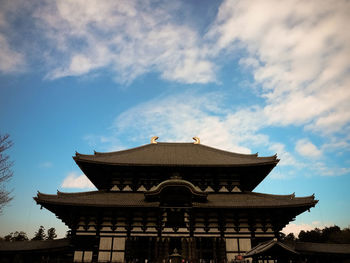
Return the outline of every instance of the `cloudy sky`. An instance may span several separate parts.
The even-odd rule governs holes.
[[[67,229],[53,214],[37,206],[32,198],[38,190],[45,193],[60,191],[86,191],[94,188],[75,164],[71,157],[76,152],[91,154],[94,150],[103,152],[124,149],[149,143],[152,136],[159,135],[159,141],[191,142],[192,136],[198,136],[203,144],[227,150],[244,153],[259,152],[260,156],[277,154],[282,161],[254,191],[275,194],[315,195],[320,201],[316,207],[298,217],[287,229],[294,231],[335,224],[347,228],[350,223],[350,146],[350,31],[346,29],[350,23],[350,2],[345,0],[327,1],[308,0],[222,1],[200,0],[183,1],[91,0],[44,1],[0,0],[0,134],[9,133],[15,144],[9,153],[14,161],[14,178],[8,184],[15,198],[0,217],[0,236],[19,230],[26,231],[30,237],[40,225],[56,228],[62,237]]]

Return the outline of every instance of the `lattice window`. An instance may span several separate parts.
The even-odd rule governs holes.
[[[90,251],[75,251],[74,256],[74,262],[92,262],[92,253],[94,252]]]
[[[125,248],[125,238],[123,237],[101,237],[100,240],[98,259],[98,262],[124,262]]]
[[[229,260],[233,260],[237,257],[236,256],[242,255],[251,249],[251,240],[248,238],[226,238],[226,249],[227,257]]]

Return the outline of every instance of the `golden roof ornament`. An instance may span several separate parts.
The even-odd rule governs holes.
[[[193,137],[194,142],[195,140],[194,144],[200,144],[200,140],[199,137]]]
[[[157,141],[156,140],[160,137],[156,136],[153,136],[151,139],[151,144],[157,144]]]

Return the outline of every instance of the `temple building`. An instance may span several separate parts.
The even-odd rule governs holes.
[[[277,195],[252,192],[278,163],[277,156],[261,157],[256,154],[241,154],[222,150],[202,145],[196,136],[193,143],[173,143],[157,142],[157,137],[153,137],[150,144],[126,150],[106,153],[95,152],[91,155],[76,153],[73,159],[98,190],[78,193],[67,193],[59,192],[53,195],[40,193],[34,198],[37,203],[52,212],[68,226],[71,231],[74,262],[169,262],[172,256],[181,257],[181,262],[231,262],[261,242],[273,239],[281,229],[301,213],[315,206],[317,202],[313,196],[297,197],[293,194],[287,195]]]

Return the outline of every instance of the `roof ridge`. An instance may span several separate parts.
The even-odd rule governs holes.
[[[241,158],[242,157],[251,157],[260,158],[262,157],[258,157],[258,153],[252,154],[245,154],[241,153],[231,152],[227,150],[224,150],[220,149],[210,146],[202,144],[197,144],[200,146],[209,150],[222,153],[229,155],[233,155]]]
[[[94,151],[94,154],[83,154],[76,152],[76,156],[86,156],[103,155],[109,155],[117,153],[128,152],[137,150],[141,148],[144,148],[148,146],[155,145],[153,144],[146,144],[144,145],[143,145],[135,147],[128,149],[120,150],[109,152],[100,152]],[[73,157],[74,159],[74,156]]]
[[[264,193],[254,192],[250,192],[255,195],[266,196],[282,197],[287,198],[287,197],[291,198],[289,197],[294,197],[295,195],[294,193],[292,194],[280,195],[282,194],[270,194]]]
[[[311,200],[318,202],[318,200],[315,200],[315,198],[314,194],[309,196],[303,196],[297,197],[296,198],[295,193],[285,195],[269,194],[265,193],[251,192],[252,194],[262,196],[276,197],[287,198],[301,200],[313,199]]]
[[[56,195],[57,197],[62,196],[83,196],[90,195],[107,192],[106,190],[96,190],[92,191],[76,192],[62,192],[57,190],[57,195]]]
[[[37,191],[37,197],[41,196],[45,196],[52,197],[56,196],[58,194],[49,194],[43,193],[39,191]]]
[[[196,147],[201,147],[207,149],[207,150],[220,153],[241,158],[262,159],[269,159],[278,160],[277,158],[277,154],[270,156],[264,156],[262,157],[258,156],[258,153],[250,154],[248,154],[233,152],[226,150],[219,149],[214,147],[202,144],[195,144],[191,142],[158,142],[155,144],[147,144],[128,149],[109,152],[100,152],[94,151],[94,154],[83,154],[76,152],[76,153],[75,157],[84,156],[105,155],[121,154],[125,152],[132,152],[143,148],[147,148],[151,146],[151,147],[159,145],[192,145]]]

